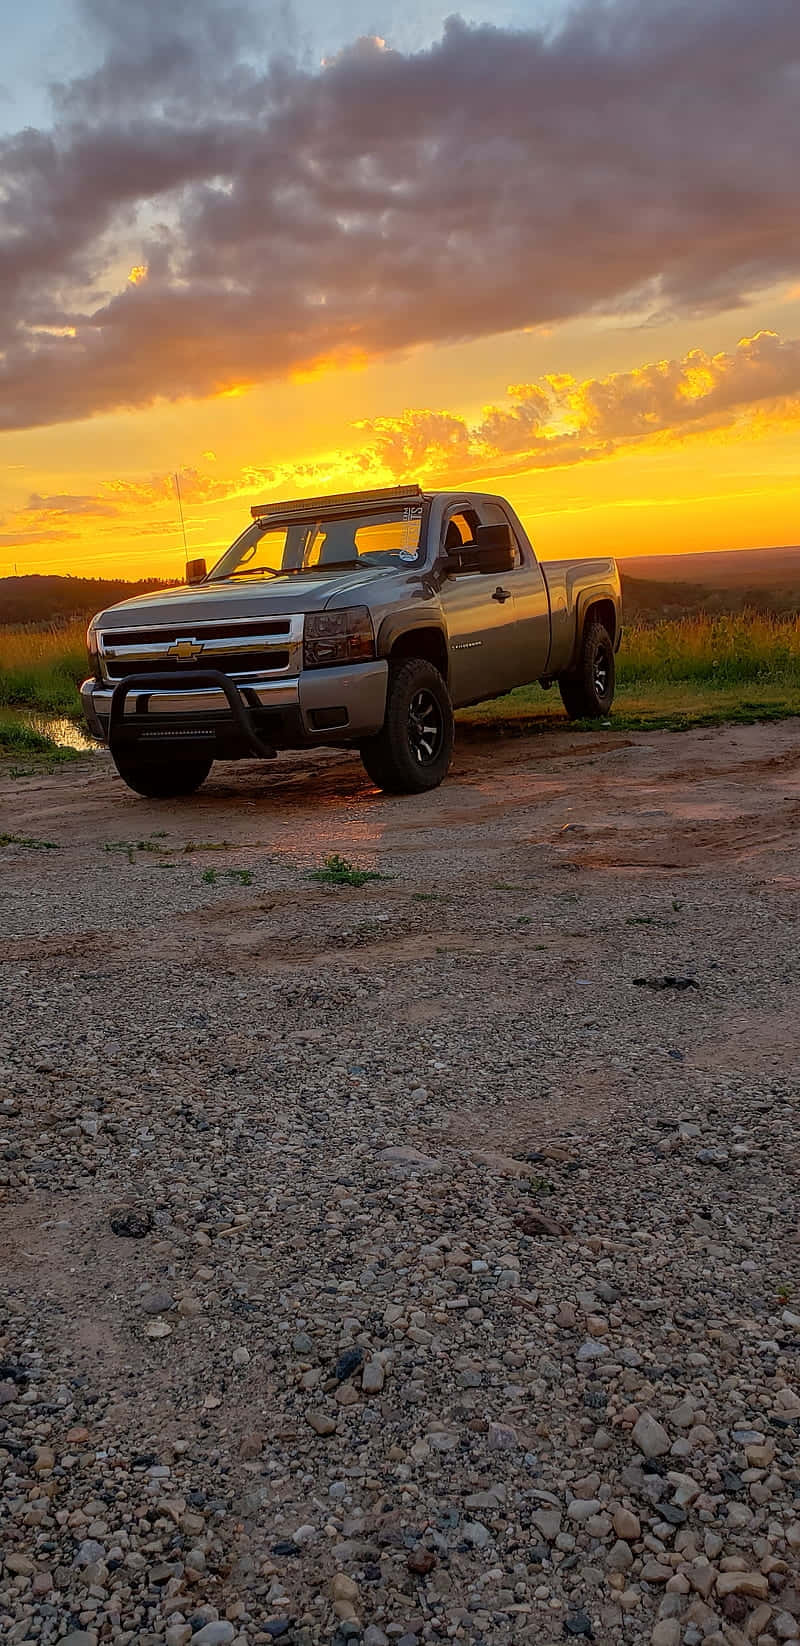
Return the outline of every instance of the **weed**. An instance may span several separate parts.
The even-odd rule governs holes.
[[[516,925],[530,925],[532,922],[532,917],[529,915],[521,915],[516,918]]]
[[[779,1302],[784,1305],[788,1305],[792,1298],[794,1289],[791,1283],[786,1281],[781,1281],[776,1287],[776,1297]]]
[[[209,868],[203,872],[202,879],[204,883],[214,885],[223,877],[244,886],[250,886],[253,882],[253,874],[249,869],[239,868],[232,868],[219,871],[213,868]]]
[[[338,854],[332,854],[325,858],[322,867],[311,871],[310,878],[326,884],[360,887],[370,881],[383,880],[387,877],[374,870],[359,869]]]
[[[543,1176],[533,1174],[528,1179],[528,1189],[531,1194],[539,1194],[548,1195],[554,1192],[555,1187],[552,1181]]]
[[[189,855],[197,852],[224,851],[231,849],[231,843],[226,841],[216,842],[199,842],[189,841],[184,845],[183,850],[185,854]]]
[[[53,850],[58,848],[56,843],[12,833],[0,834],[0,846],[14,845],[31,850]]]
[[[440,895],[436,893],[425,893],[419,892],[412,894],[413,901],[426,902],[432,902],[437,900]]]

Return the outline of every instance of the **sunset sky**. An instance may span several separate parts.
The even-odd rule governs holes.
[[[247,520],[250,502],[415,479],[505,492],[526,522],[540,554],[673,552],[800,543],[800,0],[482,0],[459,15],[420,0],[285,0],[252,6],[202,0],[26,0],[0,63],[0,571],[179,576],[185,561],[173,477],[179,471],[190,554],[214,558]]]

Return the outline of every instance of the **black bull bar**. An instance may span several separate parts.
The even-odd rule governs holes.
[[[256,731],[250,711],[237,685],[224,672],[213,670],[181,670],[179,674],[175,672],[146,674],[124,677],[114,688],[110,707],[108,729],[108,742],[111,753],[126,740],[125,700],[133,692],[148,692],[161,689],[178,690],[214,687],[224,693],[234,720],[243,738],[254,754],[263,759],[275,759],[276,749],[264,743]],[[192,735],[187,726],[187,736]]]

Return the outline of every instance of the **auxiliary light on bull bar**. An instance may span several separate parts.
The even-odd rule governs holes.
[[[293,500],[286,502],[276,502],[251,506],[251,516],[256,520],[273,516],[302,515],[343,507],[351,510],[354,505],[372,505],[397,502],[406,499],[420,499],[424,495],[418,483],[400,486]]]

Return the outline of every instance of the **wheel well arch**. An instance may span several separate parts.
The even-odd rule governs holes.
[[[392,641],[388,654],[390,663],[412,657],[424,658],[435,666],[447,681],[448,675],[448,651],[445,635],[439,627],[432,625],[426,625],[416,628],[412,628],[401,633]]]
[[[608,632],[613,643],[616,639],[617,625],[617,612],[613,600],[607,599],[594,599],[588,604],[583,613],[582,630],[586,628],[590,622],[595,621],[601,622]]]

